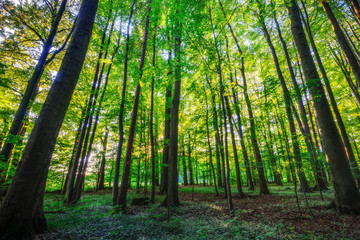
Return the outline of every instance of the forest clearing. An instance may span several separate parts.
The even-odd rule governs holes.
[[[168,208],[160,205],[162,199],[161,195],[156,195],[156,205],[149,204],[145,206],[129,206],[128,214],[116,213],[111,203],[111,193],[109,189],[98,192],[90,191],[85,193],[81,201],[75,205],[65,206],[61,200],[61,196],[50,194],[46,195],[44,205],[49,226],[49,233],[41,234],[35,239],[215,239],[357,239],[360,233],[360,218],[354,215],[339,215],[331,204],[332,194],[331,190],[324,192],[324,200],[316,193],[307,194],[308,207],[304,195],[300,193],[300,212],[297,206],[292,186],[288,185],[281,187],[270,185],[271,195],[259,195],[258,191],[245,190],[246,196],[242,199],[234,198],[235,216],[230,218],[225,199],[222,191],[220,196],[216,196],[213,187],[198,185],[179,188],[179,198],[182,203],[179,208],[172,208],[168,215]],[[133,190],[130,194],[130,200],[135,197],[145,196],[143,189],[140,194]]]
[[[63,0],[0,0],[0,240],[65,239],[360,239],[360,0]]]

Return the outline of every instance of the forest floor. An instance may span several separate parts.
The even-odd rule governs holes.
[[[50,193],[46,194],[44,205],[49,228],[49,232],[36,236],[36,239],[142,239],[217,239],[339,239],[360,239],[360,216],[346,215],[340,215],[331,206],[333,191],[329,190],[323,193],[324,201],[318,192],[305,195],[309,203],[307,205],[303,194],[299,193],[301,214],[297,206],[293,187],[289,185],[281,187],[270,185],[271,195],[261,195],[256,191],[245,191],[246,197],[241,199],[237,198],[235,187],[233,191],[235,212],[234,217],[230,217],[227,203],[222,190],[219,196],[215,196],[213,187],[206,187],[200,186],[179,188],[180,207],[170,209],[170,219],[168,219],[168,209],[160,205],[165,196],[156,195],[156,204],[145,206],[129,206],[127,214],[117,213],[111,204],[112,200],[110,189],[95,193],[87,192],[78,203],[66,206],[62,202],[62,196]],[[129,195],[128,204],[135,197],[144,196],[144,193],[138,194],[131,191]]]

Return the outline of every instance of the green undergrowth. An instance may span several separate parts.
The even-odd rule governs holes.
[[[339,239],[338,235],[331,237],[331,235],[314,237],[311,233],[303,235],[297,233],[280,221],[276,222],[260,223],[242,221],[238,217],[245,211],[250,210],[236,209],[233,219],[229,217],[223,209],[219,209],[218,201],[227,201],[223,198],[213,202],[189,201],[182,201],[180,208],[170,208],[170,219],[168,219],[168,209],[158,204],[142,207],[130,207],[127,214],[116,212],[112,204],[112,194],[85,194],[78,203],[66,206],[62,202],[62,196],[51,194],[46,194],[44,206],[48,222],[49,232],[40,236],[39,239],[155,239],[230,239]],[[214,188],[198,186],[193,189],[189,187],[179,188],[180,193],[213,194]],[[272,194],[286,196],[294,193],[292,186],[278,187],[271,186]],[[307,194],[310,205],[325,205],[330,201],[320,201],[317,193]],[[247,195],[258,195],[257,191],[244,190]],[[128,203],[137,195],[131,192],[128,197]],[[163,196],[157,196],[156,203],[162,202]],[[331,191],[324,193],[326,199],[331,196]],[[300,198],[303,199],[303,194],[299,193]],[[301,206],[305,209],[304,200]],[[234,187],[233,192],[236,192]]]
[[[87,195],[83,196],[82,200],[76,204],[66,207],[59,205],[56,198],[49,196],[46,197],[45,206],[46,211],[63,209],[66,213],[47,213],[48,225],[51,233],[45,234],[46,239],[254,239],[256,236],[240,224],[224,216],[218,218],[210,217],[205,213],[209,207],[207,204],[193,204],[189,202],[185,202],[178,208],[171,209],[170,220],[168,220],[168,215],[167,208],[156,204],[141,209],[136,213],[124,214],[115,212],[111,204],[111,195]],[[135,195],[130,194],[130,199]]]

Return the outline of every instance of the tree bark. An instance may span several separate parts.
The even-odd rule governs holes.
[[[360,21],[360,5],[358,0],[348,0],[349,3],[350,1],[351,7],[352,7],[356,17],[359,23]]]
[[[285,104],[285,108],[290,130],[291,137],[295,162],[302,191],[307,192],[311,192],[303,170],[302,164],[301,153],[296,131],[293,115],[291,109],[292,99],[289,91],[286,85],[284,77],[281,71],[280,66],[277,55],[266,26],[264,21],[261,21],[262,29],[270,49],[272,54],[273,59],[279,79],[283,94]]]
[[[248,155],[248,153],[246,149],[245,144],[242,127],[242,117],[240,114],[240,112],[238,98],[237,92],[235,90],[234,85],[232,79],[232,75],[230,78],[232,84],[231,85],[232,92],[235,110],[238,126],[237,130],[240,138],[240,142],[242,150],[243,157],[246,171],[247,181],[248,186],[249,190],[254,190],[254,186],[250,167],[250,161]]]
[[[98,0],[84,0],[82,3],[72,38],[58,73],[53,83],[35,124],[28,142],[25,148],[21,159],[21,163],[17,169],[14,178],[0,211],[0,237],[10,239],[28,239],[33,233],[38,233],[46,229],[46,222],[42,206],[46,180],[51,157],[54,149],[57,137],[79,77],[90,40],[98,4]]]
[[[238,197],[241,198],[245,196],[242,189],[241,176],[241,175],[238,156],[235,138],[235,135],[232,120],[231,112],[228,98],[229,97],[225,96],[225,101],[229,122],[231,137],[232,144],[233,150],[234,159],[236,172],[236,180],[238,193]]]
[[[243,156],[245,164],[247,180],[248,184],[249,190],[254,190],[254,185],[252,179],[249,161],[248,155],[245,146],[242,129],[242,125],[241,120],[239,107],[237,101],[238,98],[236,94],[234,89],[234,85],[233,84],[231,85],[234,101],[235,109],[238,121],[238,133],[240,137],[240,141],[242,149]],[[242,66],[244,69],[243,58],[243,54],[241,49],[237,38],[229,22],[228,26],[234,40],[241,58]],[[219,1],[219,3],[223,13],[224,17],[225,18],[226,18],[226,14],[224,10],[223,6],[220,0]],[[232,81],[232,77],[230,77],[231,83]]]
[[[101,164],[100,163],[99,180],[98,189],[104,189],[105,173],[106,156],[107,144],[109,131],[107,127],[106,126],[105,137],[104,135],[103,146],[103,150]]]
[[[192,161],[193,163],[191,152],[192,154],[191,141],[190,135],[189,133],[188,152],[188,159],[189,175],[189,183],[190,185],[194,185],[193,166]]]
[[[170,130],[171,112],[171,100],[172,96],[171,83],[171,77],[172,73],[171,66],[171,53],[169,50],[168,55],[168,61],[169,71],[167,75],[168,77],[168,81],[166,86],[165,99],[165,119],[164,140],[163,155],[161,171],[160,193],[161,194],[165,194],[167,190],[168,182],[168,169],[169,147]]]
[[[298,50],[306,81],[311,95],[313,108],[314,107],[320,132],[324,145],[324,149],[329,161],[330,169],[332,175],[332,179],[335,192],[335,203],[341,212],[349,212],[360,213],[360,195],[353,178],[341,138],[335,123],[321,82],[313,58],[312,59],[310,48],[307,42],[305,34],[301,24],[300,12],[297,4],[295,0],[291,0],[291,2],[286,4],[291,24],[291,31],[294,38],[297,50]]]
[[[70,173],[72,168],[74,159],[80,136],[81,129],[82,125],[83,122],[85,117],[85,113],[86,107],[82,109],[82,113],[80,119],[78,127],[76,134],[73,150],[72,151],[72,155],[70,160],[69,163],[68,169],[61,193],[61,195],[64,195],[66,193],[66,189],[69,178]]]
[[[225,179],[223,175],[222,174],[222,154],[222,148],[221,144],[220,137],[219,129],[217,112],[215,100],[215,95],[216,94],[212,93],[212,101],[213,121],[213,127],[215,131],[215,145],[217,164],[218,187],[224,187],[224,182],[223,182]],[[209,87],[211,87],[209,82]]]
[[[48,56],[60,22],[66,7],[67,0],[62,0],[60,5],[59,10],[54,21],[51,26],[49,34],[45,42],[39,59],[32,75],[32,76],[28,82],[26,89],[14,118],[4,144],[1,150],[0,157],[0,161],[6,162],[9,160],[12,150],[14,146],[14,140],[19,133],[21,129],[24,120],[27,115],[33,101],[34,101],[36,94],[38,85],[44,70],[46,62]]]
[[[302,21],[305,23],[307,32],[309,37],[310,43],[314,52],[321,73],[324,80],[326,90],[328,94],[333,111],[339,128],[345,150],[353,172],[356,177],[359,185],[360,183],[360,173],[352,147],[349,138],[343,121],[339,110],[328,78],[320,56],[313,38],[312,32],[308,23],[308,16],[306,10],[305,5],[302,1],[305,10],[306,16],[306,21]]]
[[[218,40],[216,36],[215,29],[212,18],[211,9],[209,6],[209,16],[212,27],[213,37],[214,41],[214,45],[217,56],[217,70],[219,77],[220,93],[220,97],[222,109],[223,118],[224,122],[224,127],[225,137],[224,141],[225,145],[225,152],[226,172],[226,176],[225,180],[227,192],[227,197],[229,209],[230,214],[232,215],[234,210],[231,192],[230,181],[230,169],[229,158],[228,145],[227,138],[228,134],[227,129],[227,121],[225,105],[224,92],[224,87],[225,87],[222,80],[222,68],[221,64],[222,62],[218,44]]]
[[[91,122],[91,118],[92,116],[91,112],[93,108],[95,92],[99,92],[95,90],[100,86],[99,80],[102,80],[98,76],[100,68],[100,60],[102,59],[103,53],[102,49],[105,42],[106,34],[107,29],[110,21],[111,11],[108,17],[105,30],[104,29],[101,41],[101,45],[98,56],[97,63],[95,69],[95,73],[90,94],[87,105],[84,122],[81,131],[77,148],[72,169],[69,175],[69,179],[67,184],[66,195],[64,201],[66,203],[71,203],[74,199],[73,192],[74,194],[74,185],[77,171],[79,166],[79,162],[83,148],[84,144],[87,140],[85,139],[88,132],[89,132],[88,127],[89,122]]]
[[[178,145],[178,134],[179,114],[179,110],[181,91],[181,57],[180,59],[181,51],[181,34],[180,23],[176,19],[175,34],[175,56],[174,60],[175,68],[175,78],[173,96],[171,108],[170,132],[169,145],[168,183],[167,193],[166,200],[168,205],[173,206],[179,206],[180,202],[178,196],[178,174],[177,167]]]
[[[154,203],[155,199],[155,177],[156,179],[155,172],[156,168],[155,163],[156,165],[155,156],[155,145],[154,141],[153,124],[154,94],[155,75],[156,69],[155,71],[156,55],[156,46],[155,42],[156,38],[156,34],[154,32],[153,47],[153,58],[152,65],[154,69],[152,70],[154,71],[151,84],[151,101],[150,120],[150,124],[149,128],[150,133],[151,153],[151,196],[150,200]]]
[[[182,153],[182,157],[183,173],[183,178],[184,186],[187,186],[188,184],[187,171],[186,160],[185,149],[185,145],[184,138],[182,138],[182,145],[183,149]]]
[[[219,195],[217,187],[216,178],[215,170],[212,158],[212,149],[210,141],[209,126],[209,108],[206,94],[205,96],[206,104],[206,123],[207,135],[207,139],[209,150],[209,158],[211,170],[213,175],[214,181],[214,185],[216,196],[218,196]],[[210,175],[210,186],[211,184],[211,173]]]
[[[256,163],[256,167],[258,172],[260,191],[261,194],[269,194],[269,191],[267,186],[267,182],[265,178],[262,159],[261,156],[259,147],[256,134],[256,128],[251,104],[250,99],[248,94],[247,85],[244,67],[244,63],[242,66],[241,70],[243,81],[243,85],[245,101],[246,103],[249,116],[250,126],[251,142],[253,149],[255,157]]]
[[[320,0],[322,6],[334,30],[337,40],[340,45],[347,60],[353,72],[358,85],[360,85],[360,65],[357,58],[353,52],[350,45],[349,44],[344,33],[341,28],[333,12],[332,11],[328,1],[322,0]],[[358,16],[358,14],[360,12],[356,12]]]
[[[119,139],[117,149],[117,153],[115,163],[114,177],[114,181],[112,193],[113,199],[113,204],[116,205],[118,196],[119,182],[119,176],[121,159],[123,143],[124,141],[124,125],[123,121],[125,109],[125,103],[126,89],[127,81],[128,63],[130,43],[130,29],[134,8],[136,1],[137,0],[134,0],[131,7],[128,23],[127,27],[126,38],[126,48],[124,58],[124,73],[122,90],[120,106],[119,117]]]
[[[123,211],[126,208],[128,185],[130,175],[131,161],[133,146],[135,135],[135,131],[137,116],[140,97],[141,87],[140,82],[142,78],[143,68],[145,61],[146,50],[148,37],[150,19],[149,14],[151,10],[151,0],[148,0],[148,7],[144,34],[141,54],[139,70],[139,82],[135,90],[134,102],[133,106],[132,115],[129,132],[127,147],[123,170],[122,179],[119,191],[119,195],[117,201],[117,205],[119,205]]]

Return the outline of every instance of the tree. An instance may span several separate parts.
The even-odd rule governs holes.
[[[156,182],[155,176],[156,178],[155,172],[156,168],[155,163],[156,165],[155,156],[155,144],[153,128],[154,123],[153,125],[154,95],[155,74],[156,53],[156,35],[154,32],[153,49],[153,56],[152,65],[154,69],[154,73],[152,78],[151,87],[151,101],[150,120],[149,127],[150,133],[151,153],[151,202],[155,202],[155,180]]]
[[[135,135],[135,130],[138,110],[140,94],[141,90],[141,81],[143,73],[143,68],[145,63],[145,59],[147,44],[149,29],[150,16],[149,16],[151,9],[151,0],[148,0],[148,7],[144,33],[143,40],[141,55],[139,69],[139,81],[137,87],[136,85],[132,115],[131,122],[129,132],[127,147],[123,170],[122,178],[117,201],[117,205],[123,210],[127,209],[126,208],[128,185],[130,173],[131,162],[133,146]]]
[[[175,79],[174,84],[173,97],[171,107],[170,129],[169,146],[168,182],[167,195],[164,201],[165,205],[175,206],[179,206],[180,202],[178,196],[178,172],[177,168],[178,156],[178,135],[179,115],[179,111],[181,91],[181,32],[181,27],[178,19],[175,20],[174,33],[175,44],[174,51],[175,55],[174,60],[174,77]],[[178,15],[178,11],[176,11],[175,15]]]
[[[114,180],[113,193],[112,191],[113,197],[113,204],[116,205],[118,196],[118,188],[119,188],[118,184],[119,180],[120,164],[124,139],[124,125],[123,120],[124,122],[125,100],[127,82],[128,68],[128,63],[130,43],[130,27],[136,1],[134,0],[131,7],[128,23],[127,27],[126,38],[126,47],[124,59],[124,67],[123,82],[121,98],[119,117],[119,139],[117,149],[116,161],[115,166]]]
[[[0,160],[5,162],[9,161],[10,156],[12,150],[14,146],[14,139],[19,133],[23,124],[23,122],[31,106],[31,102],[34,101],[39,82],[44,70],[45,66],[54,58],[57,53],[53,54],[49,60],[48,57],[61,20],[66,8],[67,0],[63,0],[60,5],[59,9],[53,22],[50,29],[49,34],[46,40],[43,40],[43,46],[42,51],[25,91],[18,109],[16,113],[6,138],[5,143],[1,150],[0,156],[1,158]]]
[[[329,4],[328,0],[320,0],[322,6],[334,30],[337,40],[340,45],[347,60],[348,61],[356,80],[359,85],[360,83],[360,65],[357,58],[353,52],[347,40],[345,35],[340,26]],[[354,8],[358,10],[360,9],[358,8]],[[359,5],[359,3],[356,4]]]
[[[305,176],[303,167],[302,166],[301,153],[298,140],[292,111],[291,109],[292,101],[289,90],[286,85],[284,77],[282,73],[278,59],[277,54],[271,40],[269,33],[265,24],[265,21],[263,13],[262,6],[260,6],[260,23],[267,42],[271,51],[273,59],[275,64],[276,70],[280,83],[283,93],[284,100],[285,104],[285,108],[290,130],[293,149],[295,161],[298,173],[300,184],[302,191],[306,192],[310,192],[310,190]]]
[[[47,174],[50,161],[57,137],[74,90],[84,61],[91,35],[97,9],[98,1],[94,0],[84,0],[79,12],[79,18],[77,19],[73,35],[59,71],[33,129],[21,159],[21,165],[18,167],[15,175],[0,211],[0,236],[4,238],[19,238],[30,239],[33,234],[42,232],[47,228],[43,208],[43,199]]]
[[[301,24],[300,12],[297,4],[295,0],[290,1],[292,2],[286,4],[291,24],[291,30],[300,58],[305,77],[312,99],[312,104],[317,116],[317,120],[320,131],[320,135],[324,144],[325,152],[328,159],[332,176],[332,180],[335,192],[335,201],[336,205],[341,212],[353,212],[358,213],[360,209],[360,195],[358,191],[353,177],[351,173],[350,168],[342,142],[340,135],[337,129],[321,82],[313,59],[310,53],[311,53],[304,31]]]

